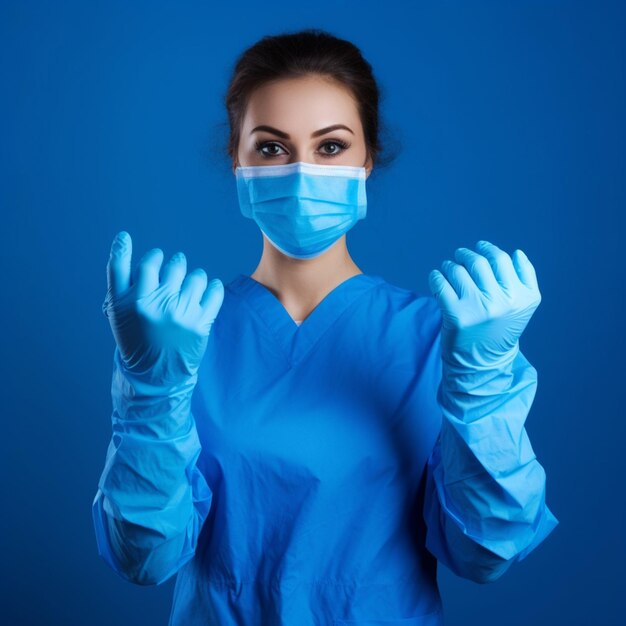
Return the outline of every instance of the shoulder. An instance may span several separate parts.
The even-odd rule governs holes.
[[[440,307],[436,299],[432,294],[398,285],[382,279],[376,291],[376,297],[388,313],[388,320],[399,325],[415,326],[416,325],[434,329],[440,327],[442,319]]]
[[[442,320],[441,310],[435,297],[431,294],[392,283],[383,279],[379,279],[379,283],[372,293],[373,304],[370,313],[374,318],[375,328],[370,330],[376,335],[378,345],[387,346],[395,352],[416,352],[416,345],[428,352],[437,347],[437,341],[440,335]]]

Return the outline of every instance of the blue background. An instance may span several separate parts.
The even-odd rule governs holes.
[[[348,246],[359,267],[396,284],[429,294],[427,274],[458,248],[485,238],[509,252],[522,247],[536,268],[543,300],[522,337],[521,348],[540,374],[537,395],[526,425],[534,449],[547,474],[547,502],[561,523],[538,549],[492,584],[480,585],[458,578],[441,566],[439,576],[448,625],[617,624],[623,602],[624,504],[624,283],[626,16],[623,4],[600,2],[241,2],[216,7],[215,3],[3,2],[0,11],[1,79],[2,373],[2,611],[5,624],[167,624],[175,578],[158,587],[136,587],[117,577],[98,556],[90,511],[111,431],[110,381],[114,340],[100,307],[107,287],[105,269],[112,237],[123,228],[133,236],[135,261],[152,246],[186,253],[190,270],[198,266],[224,281],[255,269],[263,246],[257,226],[239,214],[234,179],[226,153],[227,126],[222,100],[236,55],[264,35],[315,26],[352,40],[372,64],[383,93],[382,113],[397,160],[368,179],[368,217],[348,234]]]

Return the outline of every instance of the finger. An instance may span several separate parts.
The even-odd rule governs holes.
[[[516,271],[521,281],[528,287],[532,289],[538,289],[538,283],[536,273],[534,268],[527,256],[522,250],[518,249],[513,252],[512,259]]]
[[[442,263],[442,272],[455,291],[459,299],[463,298],[477,290],[477,286],[468,272],[465,267],[449,260],[444,260]]]
[[[130,274],[132,251],[132,241],[128,232],[124,231],[119,231],[113,240],[107,265],[107,275],[108,293],[116,297],[120,295],[129,288],[130,281]]]
[[[464,266],[479,289],[486,293],[490,293],[501,288],[495,276],[488,260],[483,256],[467,248],[462,247],[455,250],[455,260]]]
[[[136,270],[137,279],[136,283],[137,287],[137,297],[141,298],[155,290],[159,285],[159,273],[163,258],[163,251],[159,248],[153,248],[146,253],[142,258]]]
[[[458,297],[455,291],[446,278],[439,270],[435,269],[430,272],[428,279],[430,289],[433,295],[438,301],[441,307],[446,310],[451,310],[458,302]]]
[[[486,257],[490,264],[496,279],[504,289],[509,291],[515,287],[519,282],[519,277],[518,277],[510,257],[506,252],[488,241],[481,240],[477,242],[476,248],[479,253]]]
[[[185,311],[192,305],[199,306],[202,295],[207,285],[207,281],[208,281],[206,273],[203,269],[197,268],[191,272],[185,277],[181,287],[179,300]]]
[[[200,303],[205,313],[205,319],[209,320],[215,320],[223,302],[224,294],[224,287],[222,281],[218,279],[213,279],[208,284],[204,293],[201,298]]]
[[[186,257],[183,252],[177,252],[164,267],[161,276],[161,284],[167,284],[169,289],[173,293],[180,291],[186,273],[187,267]]]

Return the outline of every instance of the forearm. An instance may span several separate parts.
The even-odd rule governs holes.
[[[426,470],[426,485],[424,509],[424,516],[427,523],[426,547],[442,563],[457,575],[478,583],[487,583],[496,580],[512,565],[513,560],[507,560],[484,547],[472,537],[466,534],[464,523],[450,507],[441,476],[441,453],[438,441],[429,460]]]
[[[443,414],[441,433],[429,462],[430,475],[435,488],[431,489],[429,504],[432,524],[436,524],[452,560],[467,572],[474,558],[478,579],[492,580],[508,568],[499,559],[510,561],[522,559],[551,532],[558,522],[545,504],[546,474],[533,452],[524,424],[536,392],[537,374],[518,348],[500,368],[476,370],[469,373],[459,366],[455,372],[445,370],[438,392],[438,401]],[[474,551],[468,541],[474,542],[486,550]]]
[[[139,584],[158,584],[172,575],[193,556],[201,526],[209,511],[212,493],[196,464],[201,448],[190,406],[194,380],[177,389],[170,389],[167,395],[160,395],[124,374],[116,355],[112,386],[113,412],[113,434],[108,450],[104,469],[92,507],[94,525],[100,553],[110,566],[123,577]]]

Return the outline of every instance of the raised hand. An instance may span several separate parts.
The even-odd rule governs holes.
[[[429,285],[442,310],[442,358],[446,363],[474,368],[488,367],[498,363],[516,350],[519,338],[541,300],[535,270],[525,253],[518,249],[511,256],[488,241],[477,241],[475,252],[467,248],[456,248],[455,261],[443,260],[441,271],[434,269],[429,275]]]
[[[222,282],[216,278],[207,285],[207,273],[202,269],[196,269],[186,275],[186,258],[182,252],[175,254],[162,270],[161,281],[159,275],[163,259],[163,251],[154,247],[142,257],[131,279],[132,239],[126,231],[121,231],[114,237],[107,266],[108,287],[102,309],[109,322],[123,362],[128,371],[160,384],[176,384],[184,382],[196,374],[206,348],[211,328],[223,302],[224,290]]]

